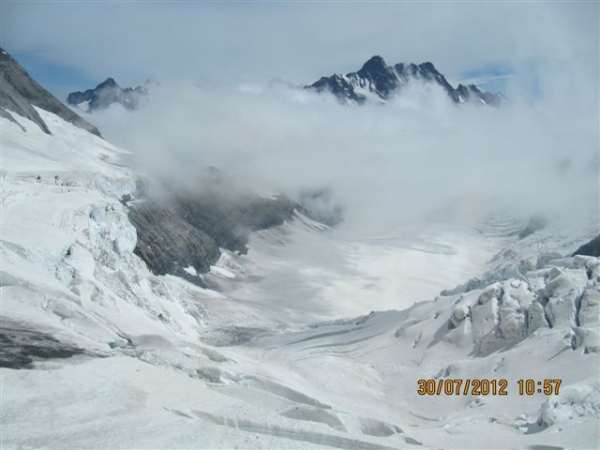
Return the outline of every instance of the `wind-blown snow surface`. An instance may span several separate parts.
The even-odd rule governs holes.
[[[550,228],[521,240],[507,234],[513,224],[495,219],[477,231],[438,225],[357,241],[299,215],[282,226],[254,234],[245,257],[226,252],[205,279],[221,291],[202,289],[173,276],[154,277],[133,253],[137,235],[119,198],[135,189],[134,174],[120,163],[125,152],[41,110],[37,110],[54,133],[48,136],[31,125],[26,132],[2,118],[2,331],[2,448],[315,448],[597,448],[599,443],[600,385],[598,378],[598,324],[600,261],[596,258],[561,258],[598,233],[597,224],[582,224],[580,232],[562,233]],[[417,396],[417,379],[508,379],[508,396]],[[563,379],[559,395],[517,395],[517,379]]]

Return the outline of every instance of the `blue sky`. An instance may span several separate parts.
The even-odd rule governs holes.
[[[193,81],[205,79],[227,83],[237,83],[281,79],[300,84],[309,83],[324,75],[354,71],[372,55],[379,54],[389,63],[431,61],[452,83],[471,82],[487,90],[541,92],[556,85],[555,80],[539,80],[538,86],[531,86],[550,68],[565,67],[590,80],[598,79],[598,2],[407,2],[393,3],[369,2],[226,2],[32,2],[3,0],[1,13],[2,44],[30,73],[52,92],[62,98],[70,91],[92,87],[110,76],[123,86],[137,85],[149,78],[166,81]]]
[[[56,96],[64,101],[68,93],[74,90],[83,90],[96,85],[101,81],[88,75],[76,68],[46,60],[38,57],[34,53],[28,52],[17,52],[11,54],[28,72],[36,81],[49,90]]]
[[[515,70],[508,66],[489,66],[472,70],[468,70],[458,75],[459,81],[464,84],[476,84],[480,89],[493,92],[501,92],[505,93],[507,89],[507,84],[519,74]]]

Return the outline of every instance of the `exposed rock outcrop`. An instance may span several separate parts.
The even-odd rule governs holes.
[[[600,257],[600,235],[599,235],[593,239],[589,242],[583,245],[576,250],[573,254],[573,256],[578,255],[585,255],[589,256]]]
[[[197,273],[206,273],[219,258],[221,248],[240,253],[246,253],[249,234],[254,231],[279,225],[292,216],[295,205],[283,196],[271,199],[261,197],[237,185],[212,168],[209,177],[201,181],[196,189],[166,193],[159,198],[145,193],[141,194],[142,201],[129,202],[129,219],[136,228],[138,237],[135,253],[143,259],[153,273],[161,275],[170,274],[180,276],[193,282],[201,284],[200,278],[192,275],[183,269],[192,267]]]
[[[94,126],[83,119],[48,92],[34,80],[30,76],[17,61],[8,54],[4,49],[0,48],[0,115],[18,124],[25,129],[11,113],[12,112],[24,117],[34,122],[47,134],[51,134],[47,125],[42,119],[34,107],[38,107],[54,114],[82,129],[101,137],[99,130]]]

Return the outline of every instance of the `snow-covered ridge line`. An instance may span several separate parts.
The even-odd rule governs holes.
[[[386,102],[395,95],[401,94],[403,89],[415,82],[424,82],[440,87],[455,104],[470,103],[497,106],[507,99],[499,93],[482,92],[476,85],[464,85],[460,84],[454,89],[446,79],[434,66],[430,61],[420,64],[410,64],[400,63],[389,67],[382,57],[376,55],[366,61],[360,70],[343,75],[335,74],[329,77],[324,77],[304,88],[320,92],[328,92],[334,95],[343,103],[349,103],[362,104],[368,101]]]
[[[15,118],[12,113],[15,113],[32,121],[45,133],[50,133],[50,128],[39,115],[33,107],[37,107],[53,113],[76,126],[100,137],[100,133],[97,128],[83,119],[57,99],[31,78],[21,65],[4,50],[0,47],[0,83],[3,87],[0,91],[0,116],[18,124],[24,131],[26,128],[23,123]]]

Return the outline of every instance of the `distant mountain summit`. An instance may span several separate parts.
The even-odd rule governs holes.
[[[137,109],[141,100],[148,92],[148,86],[149,82],[144,83],[144,85],[133,88],[121,88],[113,78],[108,78],[93,89],[89,89],[84,92],[79,91],[70,93],[67,98],[67,104],[78,107],[87,112],[92,112],[106,108],[112,104],[118,103],[130,110]]]
[[[503,98],[500,93],[491,93],[482,91],[474,85],[467,85],[459,84],[457,88],[452,87],[446,79],[434,66],[430,61],[420,64],[410,64],[400,63],[389,67],[381,56],[376,55],[371,58],[356,72],[352,72],[345,75],[335,74],[329,77],[323,77],[311,85],[304,88],[320,92],[329,92],[333,94],[343,103],[353,102],[362,104],[370,98],[381,101],[385,101],[398,93],[412,81],[417,80],[428,83],[434,83],[442,87],[454,103],[476,102],[484,104],[497,106],[501,103]]]
[[[51,134],[47,125],[36,110],[35,107],[43,109],[56,115],[78,127],[86,130],[93,134],[101,137],[99,130],[79,116],[32,79],[22,66],[4,50],[0,47],[0,117],[4,117],[18,125],[25,130],[23,124],[18,121],[18,117],[13,116],[13,112],[34,122],[47,134]]]

